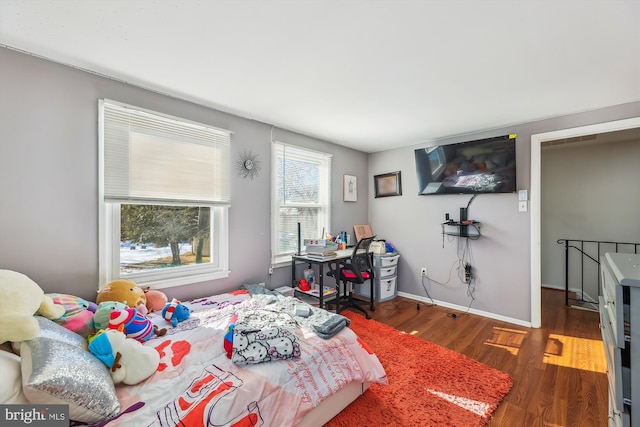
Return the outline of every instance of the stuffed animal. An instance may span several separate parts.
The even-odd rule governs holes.
[[[9,341],[16,342],[28,340],[38,336],[40,329],[38,322],[33,316],[36,312],[45,317],[52,319],[60,318],[65,312],[64,307],[54,303],[51,297],[45,295],[43,290],[33,281],[25,275],[11,270],[0,270],[0,344]]]
[[[146,299],[146,307],[149,313],[157,311],[161,311],[168,302],[168,298],[163,292],[147,288],[144,290]]]
[[[89,351],[104,363],[110,370],[110,374],[114,384],[121,383],[132,385],[138,383],[152,375],[157,369],[159,365],[160,357],[158,352],[155,348],[143,346],[140,342],[126,337],[125,334],[117,330],[111,329],[101,333],[91,340],[88,347]]]
[[[178,323],[183,321],[187,319],[190,315],[190,309],[184,305],[177,299],[173,298],[171,303],[166,304],[162,311],[162,317],[174,327],[176,327]]]
[[[112,281],[100,290],[96,299],[96,303],[99,304],[106,301],[115,301],[124,303],[129,307],[139,309],[137,310],[145,316],[147,313],[145,292],[141,288],[137,286],[135,282],[128,280],[120,279]]]
[[[123,310],[128,307],[123,303],[114,301],[106,301],[99,304],[97,309],[93,317],[93,323],[94,331],[98,332],[98,331],[107,329],[109,324],[111,313],[112,311]]]
[[[55,293],[48,293],[47,296],[51,297],[54,303],[64,306],[65,312],[60,318],[53,320],[58,324],[72,331],[81,335],[85,338],[94,333],[93,317],[97,307],[95,303],[87,301],[81,298],[71,295]]]
[[[139,313],[136,309],[128,307],[127,309],[112,311],[110,315],[110,320],[108,325],[108,329],[112,329],[119,330],[125,333],[128,338],[132,338],[144,343],[155,335],[160,336],[166,334],[166,328],[160,329],[148,319]]]

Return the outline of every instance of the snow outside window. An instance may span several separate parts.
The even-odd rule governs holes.
[[[230,200],[230,132],[212,127],[109,100],[101,100],[99,104],[100,158],[100,288],[112,280],[120,278],[130,279],[139,284],[160,288],[204,281],[228,276],[228,211]]]

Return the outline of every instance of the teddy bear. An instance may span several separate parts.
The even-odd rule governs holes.
[[[147,288],[144,290],[146,301],[146,307],[149,313],[157,311],[161,311],[168,302],[168,298],[163,292]]]
[[[128,338],[132,338],[144,343],[155,335],[162,336],[167,332],[165,328],[160,329],[149,320],[138,312],[133,308],[128,307],[123,310],[116,310],[111,312],[108,327],[108,329],[112,329],[119,330],[125,333]]]
[[[25,275],[11,270],[1,269],[0,274],[0,344],[7,341],[18,342],[35,338],[40,333],[40,327],[33,314],[37,313],[52,320],[60,318],[66,312],[63,306],[54,303],[51,297],[47,296],[44,292],[35,282]]]
[[[178,323],[183,321],[187,319],[190,315],[191,310],[180,302],[178,299],[173,298],[171,303],[166,304],[161,313],[163,318],[168,322],[174,327],[176,327]]]
[[[98,307],[93,317],[93,323],[94,331],[97,332],[108,328],[110,317],[112,311],[123,310],[128,307],[123,303],[115,301],[106,301],[98,304]]]
[[[96,303],[99,304],[106,301],[115,301],[123,303],[132,308],[136,308],[141,314],[146,315],[148,311],[146,305],[146,299],[145,292],[134,282],[129,280],[119,279],[110,282],[104,287],[98,291],[98,295],[96,299]]]
[[[98,306],[94,303],[72,295],[56,293],[48,293],[47,296],[51,297],[54,303],[64,306],[65,312],[60,318],[53,320],[58,324],[74,332],[79,334],[85,338],[94,333],[94,327],[93,318]]]
[[[144,346],[139,342],[134,339],[127,338],[123,332],[114,329],[110,329],[101,333],[92,339],[88,347],[89,351],[104,363],[110,370],[110,374],[114,384],[122,383],[130,385],[137,384],[151,375],[157,370],[160,360],[160,355],[154,348]]]

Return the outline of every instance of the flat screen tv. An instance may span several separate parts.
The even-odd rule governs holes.
[[[453,144],[428,147],[415,150],[416,171],[420,195],[459,194],[511,193],[516,191],[516,134],[502,136]]]

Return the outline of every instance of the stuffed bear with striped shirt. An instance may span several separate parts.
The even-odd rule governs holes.
[[[159,329],[156,325],[153,325],[151,321],[138,312],[135,308],[128,308],[121,310],[115,310],[111,312],[108,327],[108,329],[112,329],[119,330],[125,333],[128,338],[132,338],[138,341],[143,342],[147,341],[155,335],[162,336],[166,333],[166,328]]]

